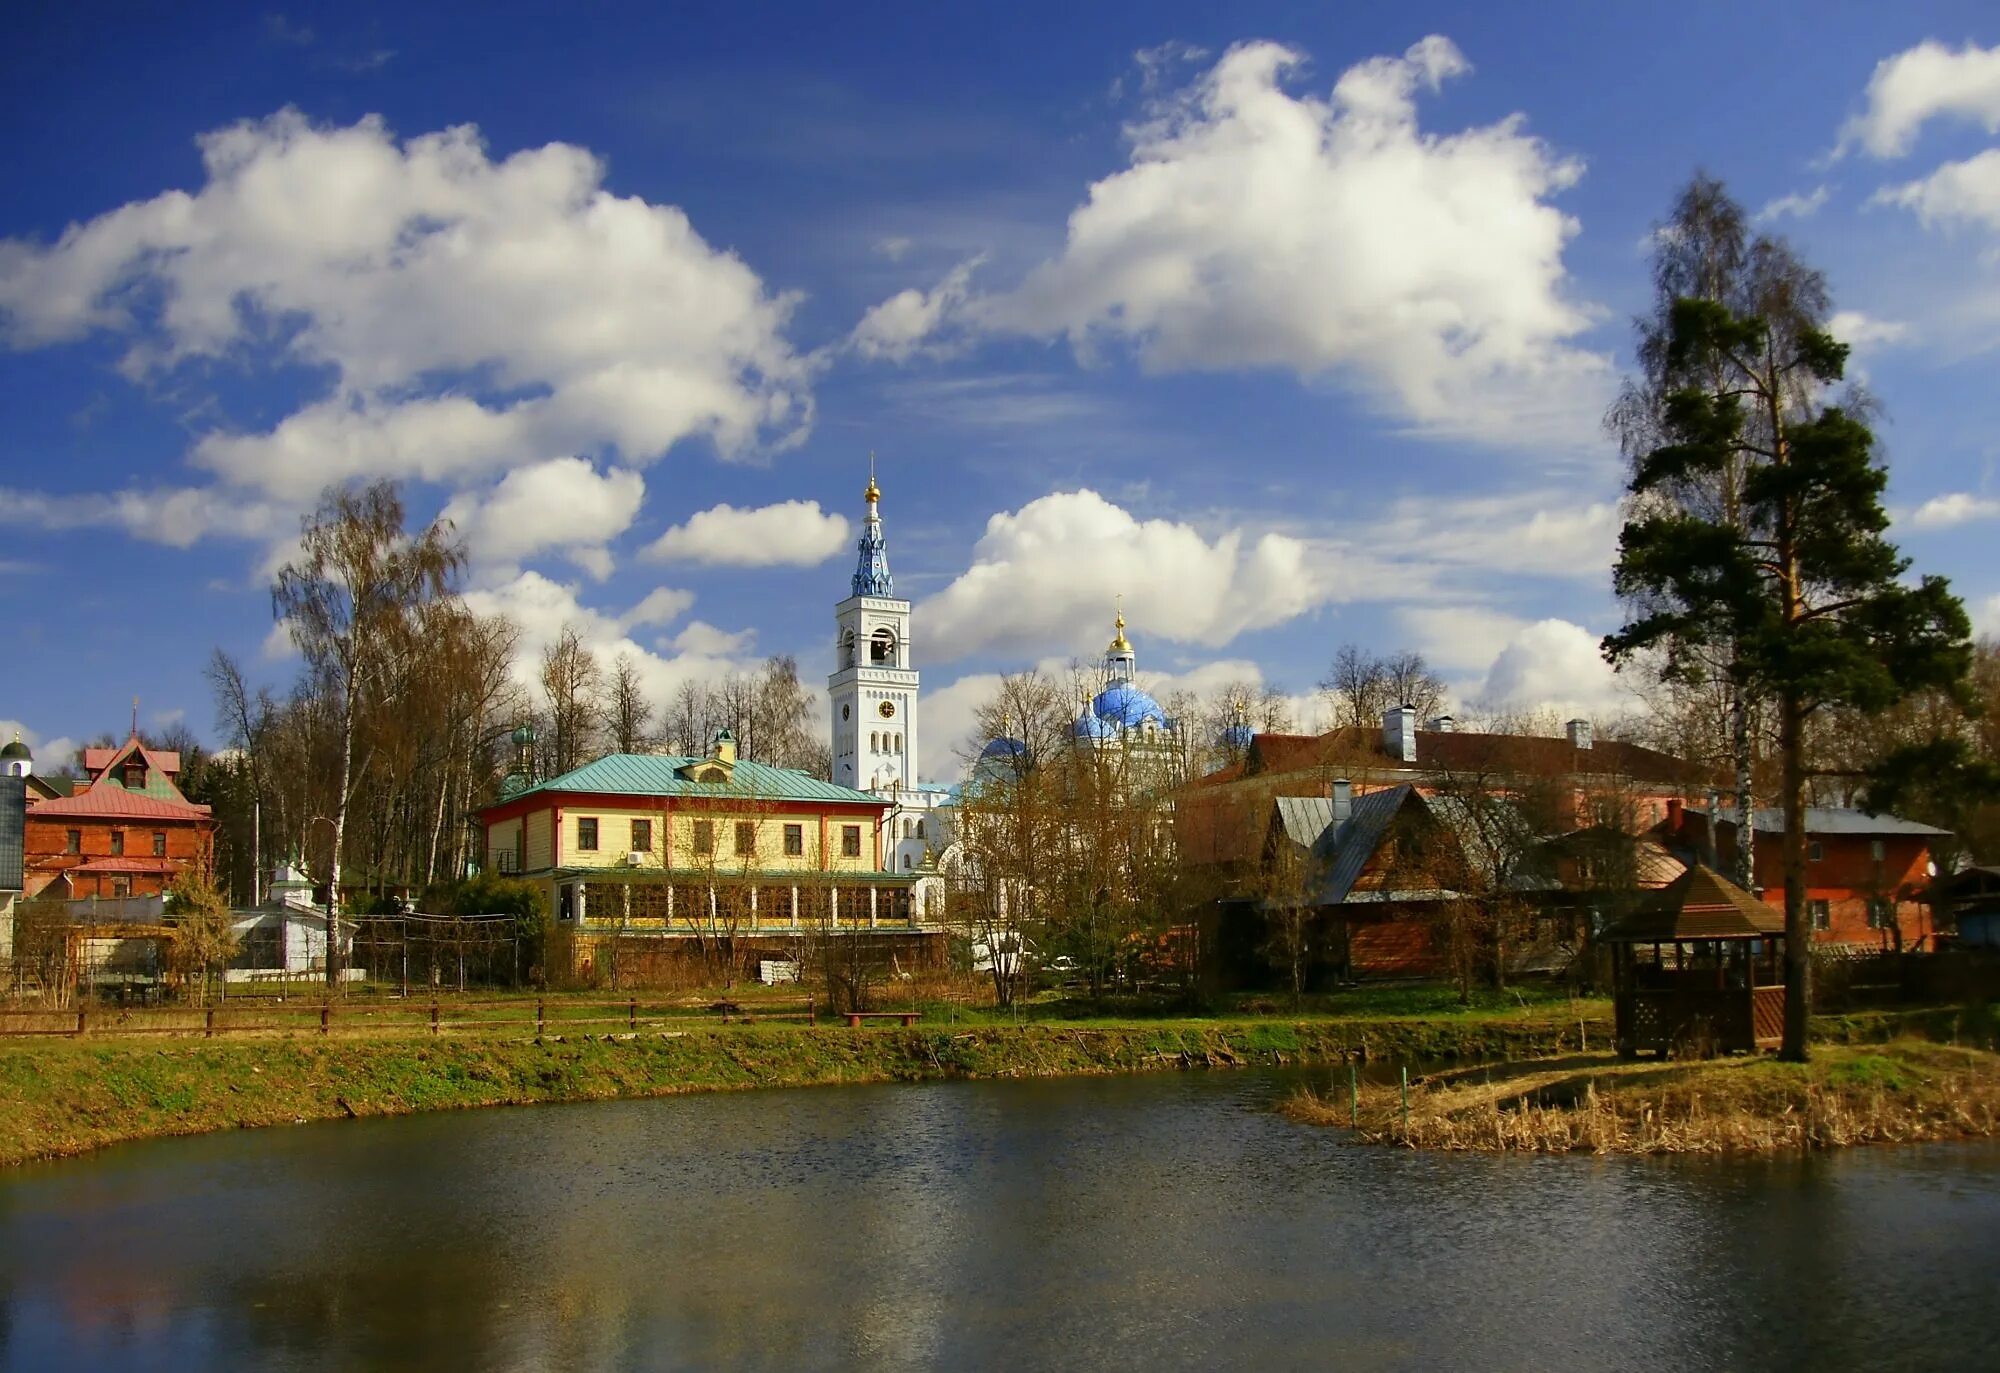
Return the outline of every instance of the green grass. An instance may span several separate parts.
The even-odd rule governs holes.
[[[1509,1012],[1431,1019],[1408,1017],[1134,1018],[983,1023],[928,1017],[916,1027],[705,1022],[626,1035],[620,1025],[582,1034],[553,1025],[546,1043],[536,1044],[530,1032],[405,1033],[347,1039],[309,1033],[208,1039],[106,1038],[0,1041],[0,1164],[75,1153],[122,1140],[360,1115],[775,1086],[966,1077],[1051,1076],[1258,1063],[1325,1064],[1360,1048],[1373,1058],[1420,1060],[1501,1058],[1554,1052],[1576,1046],[1577,1016],[1568,1004],[1536,1016]],[[1601,1015],[1590,1024],[1593,1037],[1609,1036]]]

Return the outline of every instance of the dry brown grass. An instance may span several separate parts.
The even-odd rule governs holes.
[[[1767,1058],[1722,1059],[1698,1063],[1622,1063],[1608,1056],[1581,1056],[1460,1071],[1412,1081],[1406,1122],[1398,1087],[1369,1087],[1362,1092],[1358,1139],[1428,1149],[1617,1153],[1713,1153],[1773,1152],[1871,1144],[2000,1135],[2000,1056],[1980,1050],[1908,1041],[1875,1047],[1821,1046],[1808,1066],[1783,1063]],[[1286,1114],[1310,1123],[1348,1127],[1351,1112],[1345,1096],[1322,1097],[1305,1090],[1286,1102]]]

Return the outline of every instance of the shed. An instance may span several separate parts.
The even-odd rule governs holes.
[[[1617,1048],[1624,1058],[1648,1049],[1663,1055],[1678,1048],[1704,1048],[1714,1053],[1752,1052],[1781,1042],[1785,1005],[1781,952],[1785,932],[1782,914],[1699,862],[1599,937],[1612,950]]]

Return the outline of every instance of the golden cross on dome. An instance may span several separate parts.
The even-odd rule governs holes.
[[[865,500],[871,503],[879,501],[880,494],[875,475],[875,452],[871,449],[869,453],[869,479],[867,488],[864,494]]]

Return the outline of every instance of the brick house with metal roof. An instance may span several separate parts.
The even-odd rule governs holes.
[[[480,812],[488,869],[528,879],[542,888],[558,928],[577,935],[578,970],[588,970],[611,938],[722,945],[731,957],[780,954],[807,933],[871,934],[908,940],[913,954],[936,957],[937,932],[924,926],[924,903],[937,879],[890,869],[892,838],[885,828],[893,805],[886,798],[738,757],[734,740],[725,729],[708,757],[616,754],[531,785],[516,774],[502,798]]]
[[[212,864],[215,824],[210,807],[190,802],[177,785],[182,763],[178,752],[148,749],[135,733],[121,746],[87,748],[84,760],[88,778],[68,795],[36,799],[27,809],[24,838],[26,897],[117,898],[160,894],[183,870],[207,871]]]
[[[1923,948],[1936,929],[1929,903],[1933,871],[1931,843],[1951,832],[1890,814],[1874,815],[1846,808],[1808,807],[1805,814],[1807,906],[1815,945]],[[1664,840],[1684,855],[1734,870],[1738,827],[1732,810],[1721,810],[1713,820],[1705,807],[1673,805],[1661,831]],[[1772,807],[1754,813],[1754,884],[1761,899],[1782,909],[1784,811]]]

